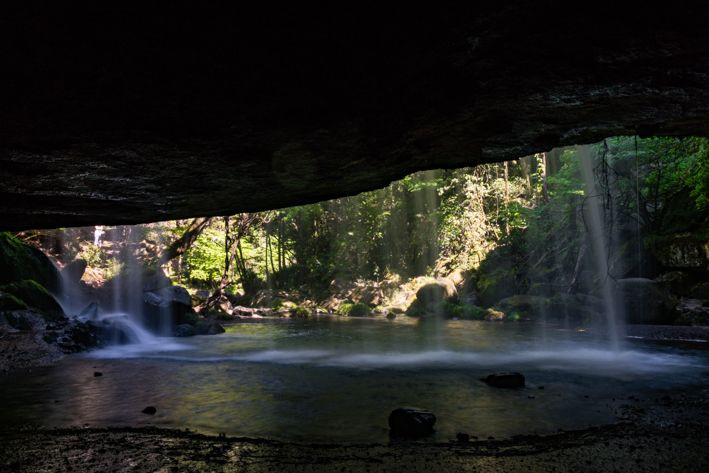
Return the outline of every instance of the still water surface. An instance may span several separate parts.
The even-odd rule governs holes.
[[[700,346],[661,345],[630,339],[618,353],[607,349],[607,342],[595,339],[590,333],[538,326],[467,321],[424,322],[409,320],[326,318],[241,324],[229,327],[226,334],[178,339],[156,339],[152,344],[117,346],[68,357],[55,366],[5,378],[0,386],[1,422],[6,428],[28,423],[49,426],[136,426],[153,425],[232,435],[312,442],[384,442],[388,440],[387,415],[393,408],[410,405],[427,409],[437,414],[436,434],[429,441],[448,441],[461,431],[484,438],[582,428],[616,421],[614,410],[630,396],[649,398],[685,389],[705,389],[709,384],[707,369],[708,352]],[[494,389],[478,379],[500,369],[524,372],[528,387],[517,390]],[[155,416],[140,413],[148,404],[158,408]]]

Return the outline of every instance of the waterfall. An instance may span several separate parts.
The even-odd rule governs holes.
[[[605,230],[601,195],[595,179],[593,169],[594,155],[590,145],[577,146],[581,173],[585,186],[584,218],[591,245],[593,260],[597,274],[600,279],[601,289],[600,293],[603,303],[609,338],[612,349],[619,350],[620,346],[620,319],[618,313],[619,304],[617,302],[612,285],[612,279],[609,274],[608,259],[609,252]]]

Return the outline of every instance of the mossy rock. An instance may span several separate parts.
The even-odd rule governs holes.
[[[444,305],[444,313],[447,318],[456,318],[464,320],[483,320],[486,312],[485,309],[473,304],[463,303],[453,303],[449,302]]]
[[[499,311],[492,308],[489,308],[485,310],[485,312],[484,319],[490,321],[500,321],[505,320],[506,316],[504,312]]]
[[[371,311],[370,307],[366,304],[362,303],[355,303],[350,307],[348,313],[345,315],[356,317],[365,317],[370,315]]]
[[[59,273],[57,269],[47,256],[38,249],[25,244],[8,232],[0,232],[0,285],[2,285],[24,280],[34,280],[44,287],[51,291],[56,291],[59,287]]]
[[[10,294],[6,293],[0,293],[0,311],[26,310],[28,307],[26,304],[14,296]]]
[[[371,308],[367,304],[361,303],[354,303],[350,301],[346,301],[341,303],[337,310],[337,314],[345,316],[351,316],[358,317],[369,316],[371,313]]]
[[[27,306],[35,309],[50,319],[58,319],[64,316],[62,308],[53,296],[41,285],[37,282],[32,280],[22,280],[0,287],[0,292],[10,295]]]
[[[456,316],[457,310],[456,308],[459,303],[457,291],[453,282],[444,278],[440,278],[422,286],[416,291],[416,297],[406,310],[406,314],[413,317],[423,317],[428,316],[449,317]]]
[[[534,319],[551,313],[552,305],[550,299],[545,297],[530,295],[515,295],[498,301],[494,306],[495,309],[507,314],[508,319],[513,320]],[[511,316],[517,314],[513,317]]]

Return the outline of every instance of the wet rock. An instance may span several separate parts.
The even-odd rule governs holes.
[[[87,262],[82,259],[76,259],[70,263],[65,266],[60,272],[61,277],[63,281],[71,283],[78,283],[81,279],[85,271],[87,266]]]
[[[457,441],[460,443],[468,443],[470,440],[470,436],[466,433],[457,433],[456,436]]]
[[[520,388],[525,386],[525,378],[521,373],[515,372],[503,372],[499,373],[491,374],[480,380],[491,386],[501,388]]]
[[[17,310],[4,313],[4,319],[9,326],[17,330],[32,332],[43,332],[46,327],[46,322],[43,316],[32,310]]]
[[[199,321],[194,327],[194,333],[197,335],[211,335],[220,334],[226,332],[222,325],[214,321]]]
[[[388,420],[391,435],[395,437],[410,438],[416,438],[425,436],[431,434],[436,421],[435,414],[415,408],[404,407],[393,410],[390,414]]]
[[[97,346],[99,342],[99,329],[93,322],[86,322],[74,319],[70,319],[64,326],[62,335],[58,339],[58,345],[64,353],[77,353]]]
[[[96,302],[90,302],[79,314],[79,318],[84,318],[90,320],[95,320],[98,315],[98,306]]]
[[[98,371],[95,371],[93,374],[94,377],[99,377],[103,376],[103,373]]]
[[[397,315],[396,313],[392,312],[387,312],[386,317],[388,320],[392,320],[396,319]]]
[[[177,337],[187,337],[195,335],[195,327],[189,324],[180,324],[175,327],[173,334]]]
[[[146,406],[141,412],[148,415],[154,415],[157,411],[155,407],[153,406]]]

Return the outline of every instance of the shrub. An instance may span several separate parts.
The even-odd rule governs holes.
[[[295,307],[291,309],[291,313],[294,317],[298,317],[302,318],[309,317],[311,313],[311,311],[305,307],[300,305],[296,305]]]

